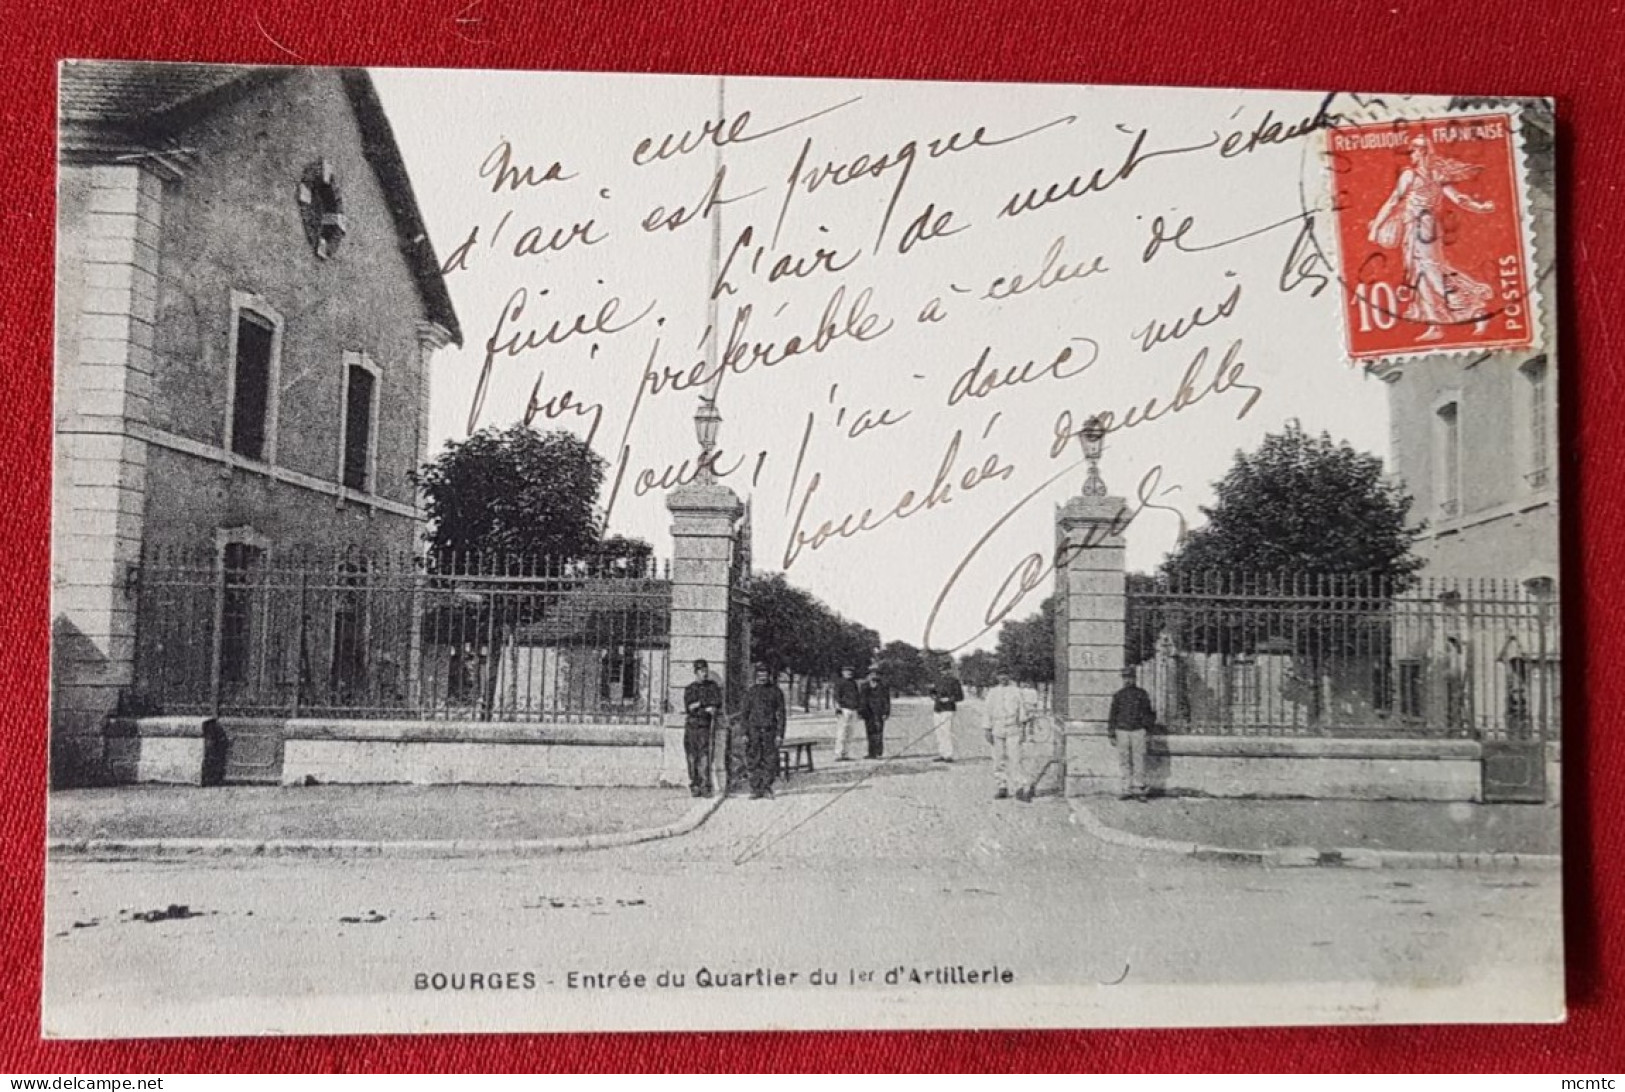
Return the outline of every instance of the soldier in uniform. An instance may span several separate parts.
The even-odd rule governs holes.
[[[834,698],[837,716],[834,755],[836,761],[848,761],[847,747],[854,721],[858,715],[859,685],[854,679],[852,667],[843,667],[834,688]]]
[[[992,749],[994,775],[996,784],[995,799],[1004,799],[1014,795],[1019,801],[1030,802],[1032,797],[1024,751],[1037,711],[1036,695],[1029,690],[1015,686],[1009,673],[1002,670],[998,676],[998,684],[988,693],[984,708],[986,720],[985,736]]]
[[[787,711],[784,694],[771,679],[767,666],[758,664],[755,668],[755,684],[746,692],[741,711],[742,726],[746,736],[746,753],[752,800],[773,796],[772,784],[777,775],[779,750],[786,730]]]
[[[712,793],[711,777],[715,719],[723,701],[721,687],[710,674],[708,662],[698,658],[693,665],[695,679],[684,690],[684,703],[686,715],[684,741],[691,792],[694,797],[709,797]]]
[[[891,703],[889,689],[879,678],[877,671],[871,668],[860,688],[858,709],[865,725],[867,741],[867,758],[877,760],[884,757],[884,726],[891,713]]]
[[[932,689],[933,707],[933,728],[938,754],[934,761],[943,762],[954,762],[954,750],[952,731],[958,703],[965,701],[965,693],[956,668],[950,666],[944,675],[937,680]]]
[[[1146,799],[1149,791],[1146,770],[1148,733],[1155,727],[1156,717],[1148,692],[1138,686],[1136,669],[1130,666],[1122,669],[1123,686],[1114,694],[1109,712],[1107,725],[1109,739],[1117,749],[1123,778],[1122,799]]]

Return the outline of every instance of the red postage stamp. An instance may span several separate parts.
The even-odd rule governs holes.
[[[1337,229],[1347,349],[1351,359],[1365,359],[1456,351],[1511,349],[1533,345],[1535,321],[1523,192],[1519,176],[1517,133],[1509,113],[1390,121],[1328,130],[1327,143]]]

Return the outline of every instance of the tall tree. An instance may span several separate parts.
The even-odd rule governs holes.
[[[859,623],[845,619],[839,615],[833,615],[835,622],[833,640],[825,649],[827,674],[832,677],[839,674],[840,668],[848,666],[853,668],[855,673],[861,674],[874,662],[876,650],[880,644],[878,632]]]
[[[880,678],[892,692],[902,694],[921,694],[931,686],[926,660],[920,649],[904,641],[893,640],[882,647],[875,666]]]
[[[965,687],[978,693],[995,684],[999,663],[997,655],[987,650],[978,649],[961,656],[959,662],[960,678]]]
[[[1052,593],[1042,601],[1039,611],[1025,619],[1004,621],[999,633],[996,654],[999,668],[1009,672],[1016,681],[1034,684],[1053,682],[1055,662],[1055,623],[1056,597]]]
[[[518,424],[505,430],[489,428],[460,441],[448,441],[438,456],[420,469],[415,478],[424,493],[440,590],[450,589],[486,566],[521,577],[544,571],[569,578],[569,609],[579,616],[581,632],[661,638],[670,619],[652,598],[627,593],[655,576],[650,546],[640,540],[605,535],[596,503],[607,465],[584,441],[567,431],[540,433]],[[481,716],[492,716],[499,673],[494,667],[500,646],[516,632],[537,623],[566,600],[547,594],[491,594],[487,586],[463,587],[461,600],[428,608],[424,629],[457,650],[448,693],[469,687],[464,655],[482,664]],[[566,588],[554,582],[550,589],[562,593]]]
[[[933,687],[947,675],[954,665],[954,660],[952,655],[946,651],[925,649],[922,653],[926,674],[925,685],[927,689]]]
[[[1168,575],[1240,572],[1285,575],[1360,575],[1390,578],[1402,586],[1423,564],[1411,551],[1421,530],[1406,526],[1412,499],[1401,486],[1385,480],[1382,460],[1322,433],[1315,437],[1290,424],[1283,432],[1267,435],[1255,453],[1238,453],[1226,476],[1215,485],[1216,502],[1201,509],[1206,519],[1163,564]]]
[[[751,577],[752,658],[776,671],[787,670],[796,674],[817,678],[831,678],[844,666],[861,672],[869,663],[879,638],[875,631],[840,616],[806,590],[789,583],[782,573],[757,574]]]
[[[557,558],[577,558],[599,553],[604,544],[597,502],[607,464],[583,440],[568,431],[538,432],[519,424],[502,431],[491,427],[459,441],[448,441],[438,456],[420,470],[416,478],[425,495],[432,549]],[[624,548],[630,541],[617,539]]]
[[[1322,717],[1322,683],[1329,661],[1345,656],[1386,663],[1392,630],[1387,608],[1410,585],[1424,562],[1411,551],[1421,529],[1407,526],[1412,499],[1400,485],[1385,478],[1381,459],[1322,433],[1315,437],[1291,424],[1281,432],[1267,435],[1255,451],[1238,453],[1226,476],[1215,484],[1216,503],[1202,509],[1207,521],[1164,561],[1159,579],[1130,575],[1130,589],[1143,593],[1130,598],[1125,654],[1131,664],[1155,655],[1158,642],[1168,640],[1176,650],[1232,657],[1287,652],[1294,656],[1294,671],[1304,681],[1311,723]]]
[[[828,627],[824,623],[825,608],[810,593],[789,583],[782,573],[754,574],[750,582],[752,660],[767,666],[774,673],[786,670],[802,675],[815,674],[822,640],[827,639]]]

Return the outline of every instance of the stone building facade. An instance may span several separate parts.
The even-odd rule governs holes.
[[[248,570],[284,552],[313,548],[414,549],[421,537],[422,516],[411,472],[426,458],[430,357],[462,335],[382,105],[365,71],[95,62],[65,64],[61,72],[53,560],[53,776],[58,783],[93,776],[100,761],[104,723],[130,688],[140,622],[135,592],[143,554],[160,543],[212,556],[223,572]]]
[[[1453,357],[1420,359],[1389,367],[1383,376],[1390,384],[1391,466],[1413,497],[1412,519],[1423,529],[1416,551],[1426,562],[1425,575],[1515,578],[1528,585],[1544,580],[1554,587],[1558,572],[1557,429],[1555,368],[1547,353],[1512,361]]]

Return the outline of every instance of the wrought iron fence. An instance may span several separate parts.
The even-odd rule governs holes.
[[[648,557],[613,556],[566,560],[455,554],[430,556],[346,551],[271,552],[251,544],[231,544],[218,553],[157,547],[146,552],[131,582],[137,613],[136,682],[125,704],[144,712],[244,716],[516,720],[544,722],[658,723],[667,701],[671,593],[667,568]]]
[[[1125,633],[1126,660],[1150,694],[1162,724],[1172,733],[1259,736],[1406,737],[1536,740],[1554,738],[1559,709],[1560,665],[1556,600],[1550,582],[1435,578],[1409,581],[1360,576],[1291,576],[1217,573],[1174,578],[1130,575]]]

